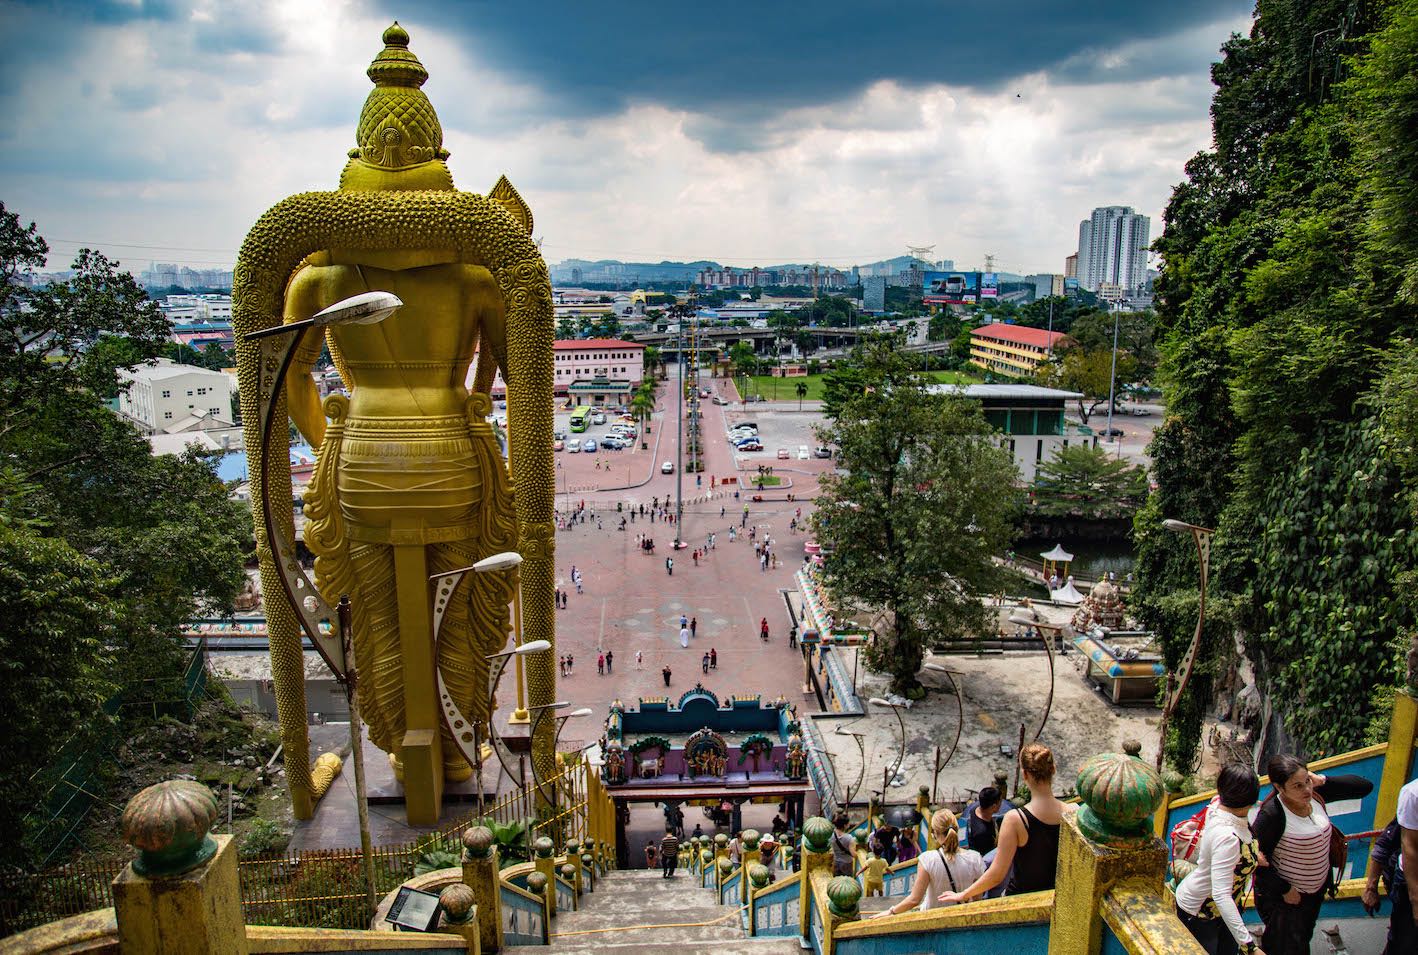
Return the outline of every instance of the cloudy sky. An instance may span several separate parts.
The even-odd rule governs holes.
[[[335,187],[369,83],[364,73],[390,20],[399,19],[432,78],[424,88],[438,110],[458,187],[483,193],[505,172],[532,206],[546,258],[709,259],[740,266],[816,260],[836,265],[871,262],[925,244],[966,268],[993,252],[1002,271],[1059,271],[1076,245],[1078,221],[1097,205],[1131,205],[1153,217],[1153,231],[1186,159],[1209,144],[1209,65],[1229,33],[1249,30],[1251,4],[1241,1],[1051,3],[1046,0],[713,3],[559,0],[235,0],[0,0],[6,48],[0,79],[0,202],[41,227],[61,268],[81,244],[100,248],[138,270],[153,261],[229,267],[247,228],[265,209],[290,193]]]

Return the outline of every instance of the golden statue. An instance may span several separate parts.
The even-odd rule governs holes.
[[[455,191],[437,117],[421,87],[429,75],[408,47],[408,34],[395,22],[367,72],[373,83],[338,191],[295,195],[269,210],[250,232],[241,250],[233,288],[242,402],[254,501],[260,501],[258,401],[276,372],[244,334],[309,317],[339,300],[370,290],[393,292],[406,304],[379,325],[331,325],[303,341],[288,377],[289,417],[320,453],[306,501],[305,544],[316,555],[315,585],[329,603],[351,596],[359,704],[373,742],[387,752],[403,780],[410,823],[430,824],[438,819],[443,781],[468,778],[466,733],[456,746],[435,689],[435,667],[458,710],[475,722],[489,719],[487,654],[502,650],[507,640],[513,581],[503,574],[470,574],[444,616],[435,660],[429,577],[510,549],[520,551],[524,640],[554,640],[552,593],[552,308],[546,268],[531,238],[531,212],[504,177],[488,197]],[[288,778],[297,817],[312,813],[301,646],[294,614],[279,581],[257,507],[258,544]],[[492,409],[488,392],[498,369],[507,383],[510,474],[486,417]],[[553,652],[528,657],[529,704],[554,700]],[[326,344],[349,393],[321,401],[310,370]],[[276,453],[268,469],[279,522],[291,533],[288,456]],[[534,743],[534,760],[550,776],[552,720]],[[471,394],[465,385],[476,354]]]

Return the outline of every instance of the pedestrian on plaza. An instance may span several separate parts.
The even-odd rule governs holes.
[[[682,648],[688,648],[691,636],[689,629],[686,627],[682,627],[679,633],[679,637]]]
[[[653,868],[657,866],[658,862],[658,849],[656,845],[653,841],[648,841],[645,848],[645,853],[647,868]]]
[[[797,628],[795,625],[790,627],[789,634],[789,645],[790,649],[796,649],[798,644],[797,639]]]
[[[769,625],[766,617],[762,617],[760,624],[760,637],[762,641],[767,642],[769,638]]]
[[[767,554],[761,554],[759,558],[761,572],[766,572],[768,563],[768,558]]]
[[[707,652],[703,654],[701,664],[703,673],[706,674],[709,672],[709,666],[710,658]]]
[[[692,639],[697,637],[697,616],[690,619],[689,626]]]
[[[726,513],[726,509],[725,506],[721,505],[721,519],[725,517]]]
[[[732,544],[736,539],[736,530],[731,525],[729,531],[729,539]]]
[[[664,682],[664,686],[668,688],[671,684],[672,671],[670,665],[665,665],[662,670],[662,675]]]
[[[688,625],[688,616],[682,613],[679,619],[679,624],[682,629]]]
[[[692,557],[695,568],[699,566],[699,552],[696,548],[692,553]]]
[[[566,669],[565,656],[563,655],[558,658],[559,675],[564,678],[566,675]]]
[[[710,652],[710,670],[717,670],[717,654],[716,649],[711,647]]]
[[[577,594],[583,594],[583,579],[578,571],[574,579]]]
[[[643,660],[642,651],[638,650],[635,653],[635,667],[638,671],[643,669]]]
[[[673,558],[667,556],[665,564],[667,572],[667,575],[672,576],[673,572]]]
[[[605,671],[605,658],[604,653],[599,653],[597,663],[598,675],[604,675]]]

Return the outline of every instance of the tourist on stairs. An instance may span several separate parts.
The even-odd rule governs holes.
[[[1255,876],[1255,907],[1265,926],[1263,940],[1267,955],[1307,955],[1324,893],[1334,886],[1331,840],[1334,830],[1324,807],[1328,801],[1363,798],[1372,791],[1373,783],[1354,775],[1328,777],[1310,772],[1305,763],[1292,755],[1275,755],[1267,766],[1274,792],[1263,801],[1252,826],[1261,858]]]
[[[1220,806],[1212,808],[1207,815],[1194,870],[1178,884],[1175,894],[1178,917],[1209,955],[1262,954],[1241,916],[1240,904],[1257,862],[1257,849],[1248,824],[1248,814],[1258,798],[1259,786],[1256,774],[1247,765],[1230,764],[1222,769],[1217,784]]]
[[[960,848],[957,818],[951,811],[943,809],[936,812],[931,820],[931,833],[939,848],[927,851],[919,856],[916,875],[910,895],[878,915],[890,915],[908,911],[919,905],[922,911],[945,905],[957,904],[944,898],[954,890],[977,882],[986,869],[978,851]]]
[[[1029,803],[1008,813],[1001,827],[995,859],[984,874],[963,891],[942,893],[940,902],[955,903],[977,898],[1009,877],[1004,893],[1010,895],[1053,889],[1055,884],[1060,827],[1066,806],[1053,795],[1052,785],[1055,769],[1053,754],[1047,746],[1036,742],[1021,748],[1019,759],[1024,779],[1031,795]]]

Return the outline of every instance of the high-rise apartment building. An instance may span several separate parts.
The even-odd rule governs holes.
[[[1081,287],[1094,292],[1103,284],[1116,286],[1130,292],[1141,288],[1145,282],[1150,231],[1150,217],[1138,214],[1130,207],[1115,206],[1094,208],[1090,218],[1080,222],[1078,248],[1077,277]]]

